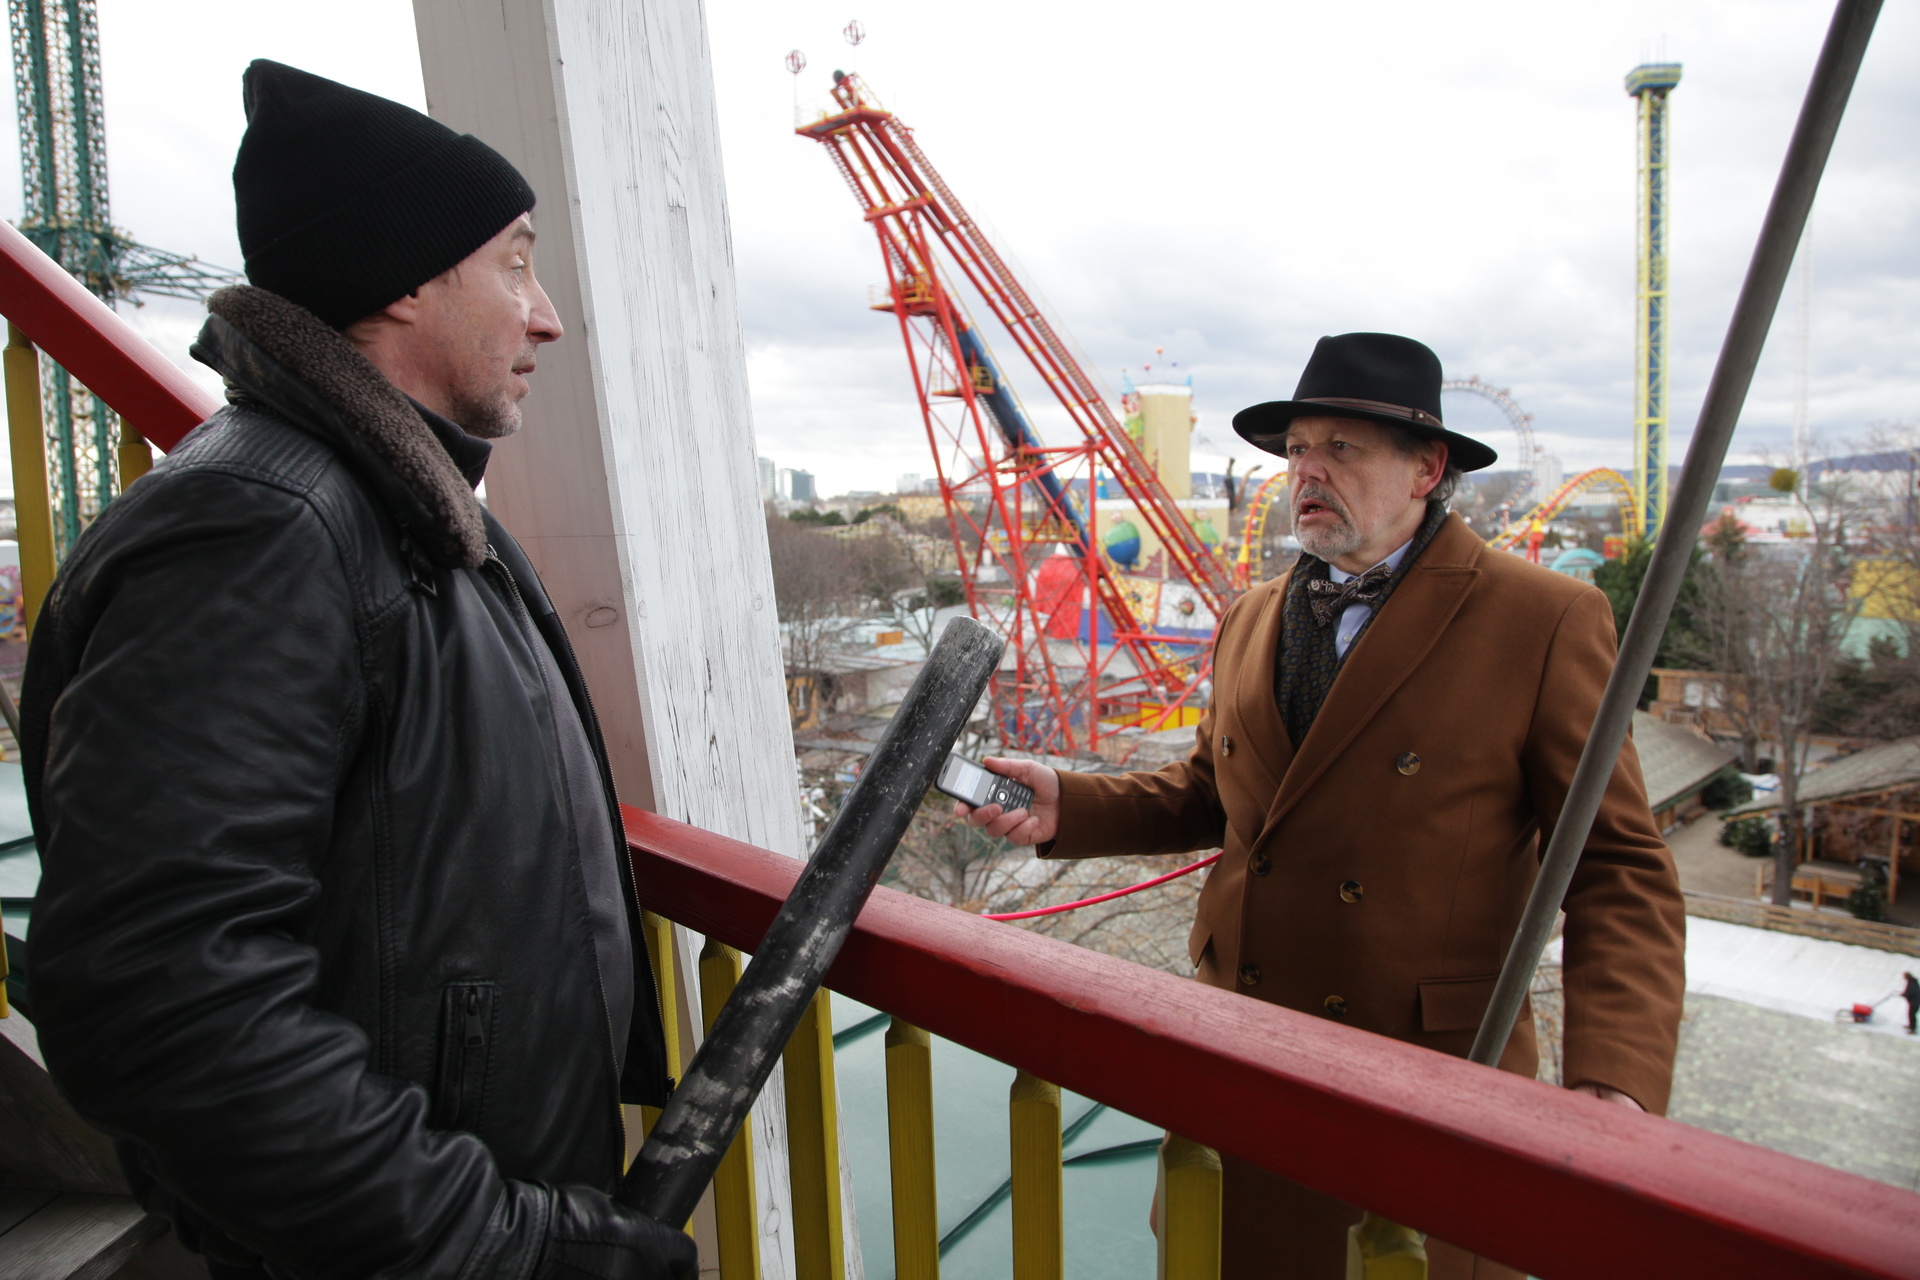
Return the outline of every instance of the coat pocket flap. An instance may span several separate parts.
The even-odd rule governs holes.
[[[1491,1000],[1497,981],[1497,975],[1487,977],[1431,980],[1418,983],[1422,1030],[1428,1032],[1445,1032],[1477,1029]]]

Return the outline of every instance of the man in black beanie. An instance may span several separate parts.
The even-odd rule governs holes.
[[[27,783],[44,869],[31,938],[32,1010],[50,1071],[83,1114],[114,1138],[136,1195],[224,1278],[665,1278],[695,1274],[689,1238],[610,1201],[628,1146],[619,1104],[665,1102],[664,1037],[606,755],[581,676],[556,613],[522,550],[474,497],[494,438],[515,430],[538,346],[561,337],[561,324],[532,271],[534,193],[505,158],[408,108],[265,60],[245,75],[247,127],[233,175],[250,286],[218,292],[193,354],[227,378],[230,402],[100,515],[68,558],[35,628],[23,699]]]

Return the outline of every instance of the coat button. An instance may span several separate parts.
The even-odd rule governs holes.
[[[1356,903],[1362,900],[1364,893],[1363,886],[1358,882],[1351,879],[1340,884],[1339,892],[1341,899],[1348,903]]]
[[[1349,1011],[1347,1002],[1341,997],[1337,995],[1329,995],[1322,1001],[1329,1014],[1338,1017],[1345,1017]]]
[[[1272,866],[1271,859],[1263,853],[1254,855],[1249,864],[1252,874],[1258,876],[1266,876],[1270,871]]]
[[[1396,769],[1403,775],[1411,776],[1419,771],[1421,764],[1420,756],[1412,752],[1407,752],[1400,755],[1395,762]]]
[[[1244,964],[1240,967],[1238,975],[1241,983],[1249,986],[1258,985],[1261,980],[1261,970],[1254,964]]]
[[[1220,748],[1222,756],[1231,756],[1233,749],[1233,741],[1231,737],[1223,735],[1220,740]]]

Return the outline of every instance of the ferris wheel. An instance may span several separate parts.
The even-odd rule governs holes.
[[[1507,389],[1495,387],[1474,375],[1464,379],[1450,379],[1443,382],[1442,391],[1464,392],[1478,395],[1494,404],[1507,418],[1518,440],[1518,448],[1509,463],[1519,474],[1510,500],[1516,505],[1533,495],[1538,452],[1531,426],[1532,416],[1521,408]]]

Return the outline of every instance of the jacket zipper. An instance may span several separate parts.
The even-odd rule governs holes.
[[[604,986],[599,971],[598,953],[596,946],[594,969],[595,989],[602,1011],[613,1084],[613,1109],[619,1132],[619,1145],[616,1156],[616,1164],[623,1173],[628,1139],[626,1117],[620,1102],[620,1068],[616,1038]],[[514,606],[517,621],[524,629],[530,645],[544,646],[545,642],[532,623],[530,614],[511,571],[490,543],[486,547],[483,563],[495,566],[506,585]],[[576,834],[575,857],[579,856],[578,839]],[[630,945],[643,944],[643,940],[633,940]],[[534,652],[535,662],[539,661],[539,649]]]
[[[488,1065],[487,1054],[491,987],[478,983],[454,983],[447,988],[443,1026],[440,1072],[436,1093],[435,1128],[474,1130],[481,1119]]]

